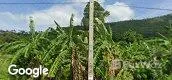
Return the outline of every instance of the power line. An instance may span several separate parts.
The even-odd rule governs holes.
[[[56,2],[58,3],[50,2],[46,2],[42,3],[44,2],[38,3],[18,3],[14,2],[16,3],[0,3],[0,5],[45,5],[58,4],[73,4],[80,3],[85,4],[89,2]],[[144,7],[132,5],[116,5],[114,6],[128,7],[138,8],[143,9],[156,10],[168,11],[172,11],[172,9],[161,8],[149,7]]]
[[[128,7],[139,8],[144,9],[157,10],[170,11],[172,11],[172,9],[159,8],[151,7],[143,7],[130,5],[117,5],[115,6]]]
[[[36,4],[44,4],[42,5],[49,4],[72,4],[79,3],[83,3],[84,4],[89,2],[46,2],[34,3],[33,2],[25,3],[18,2],[12,3],[2,3],[1,1],[0,5],[9,5],[7,4],[12,5],[16,5],[20,4],[18,5],[23,4],[31,4],[29,5]]]

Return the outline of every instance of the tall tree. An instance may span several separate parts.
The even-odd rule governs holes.
[[[94,24],[95,22],[96,23],[95,18],[97,18],[103,22],[104,23],[105,22],[105,18],[111,14],[103,8],[97,1],[94,1]],[[89,11],[90,3],[88,2],[84,10],[84,14],[83,12],[84,16],[85,17],[83,17],[81,25],[84,26],[85,31],[86,30],[88,30],[89,22]],[[96,24],[95,24],[95,25],[96,25]]]

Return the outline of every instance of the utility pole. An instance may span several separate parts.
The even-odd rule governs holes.
[[[94,27],[93,29],[94,25],[94,0],[90,0],[90,5],[89,10],[90,8],[89,13],[89,52],[88,56],[89,54],[88,59],[88,80],[93,80],[94,78],[94,73],[93,68],[94,70],[94,65],[93,62],[94,64],[93,56],[94,50],[93,52],[93,47],[94,43],[93,45],[94,41],[93,39],[94,35],[93,37],[94,33]]]

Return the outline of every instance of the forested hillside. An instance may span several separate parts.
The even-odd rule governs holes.
[[[118,22],[106,23],[106,25],[111,27],[113,32],[114,39],[119,39],[121,38],[121,34],[122,34],[127,31],[131,29],[132,30],[137,32],[138,33],[142,34],[146,37],[159,37],[159,34],[157,33],[160,33],[164,35],[168,36],[167,29],[168,31],[168,27],[166,26],[170,26],[170,25],[172,22],[172,14],[168,14],[168,15],[161,16],[153,18],[144,19],[140,20],[136,20],[122,21]]]
[[[23,40],[29,38],[29,36],[30,36],[28,32],[23,31],[17,32],[14,30],[10,31],[6,31],[0,30],[0,44],[7,42],[8,43],[12,42],[23,39]]]

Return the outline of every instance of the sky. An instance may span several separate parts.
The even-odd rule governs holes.
[[[5,30],[28,31],[29,29],[28,25],[29,23],[29,17],[32,16],[35,22],[36,30],[39,31],[47,29],[49,27],[55,27],[55,25],[53,21],[56,20],[60,26],[67,27],[69,24],[69,22],[71,14],[75,15],[74,19],[74,23],[75,25],[79,25],[81,24],[81,20],[83,16],[83,11],[86,4],[89,0],[0,0],[0,3],[68,3],[66,4],[0,4],[0,30]],[[106,22],[114,22],[127,20],[136,19],[141,19],[154,17],[172,13],[172,11],[154,10],[145,9],[130,7],[125,7],[130,5],[135,6],[144,7],[157,8],[172,9],[172,0],[98,0],[105,9],[106,10],[110,12],[110,16],[106,17]],[[70,2],[74,2],[70,4],[69,5]]]

